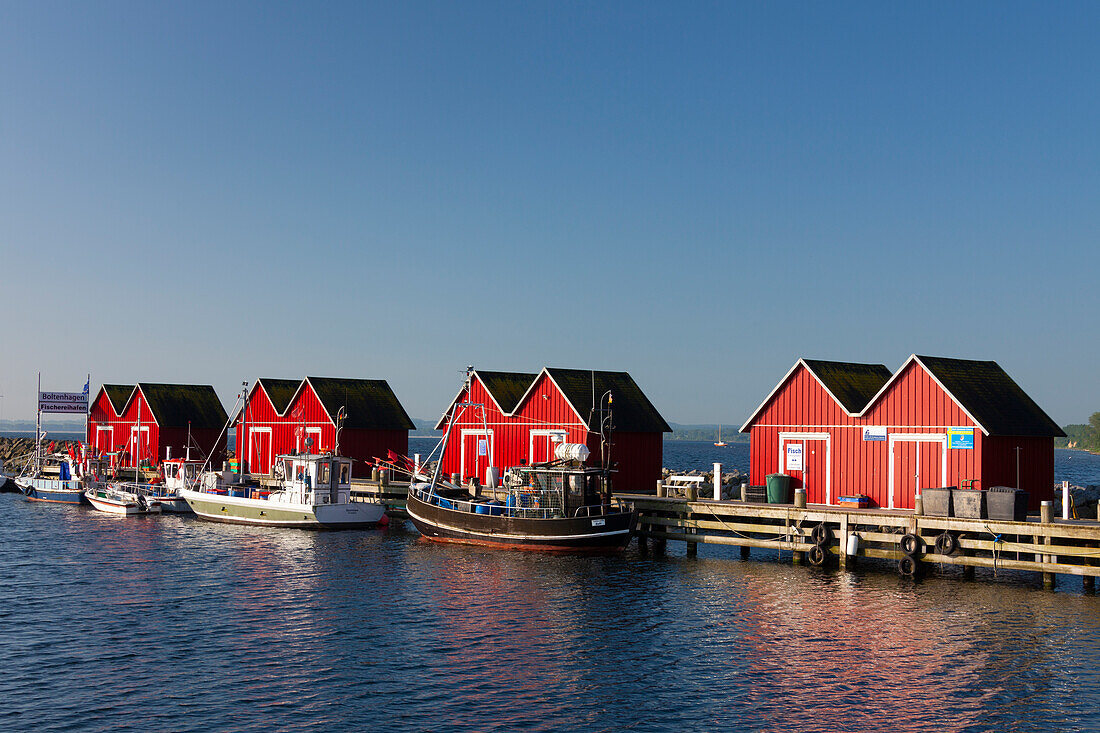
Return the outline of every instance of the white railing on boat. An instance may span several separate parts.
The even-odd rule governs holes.
[[[506,497],[504,502],[497,499],[458,499],[439,494],[423,485],[410,486],[409,492],[425,503],[456,511],[494,516],[502,516],[535,519],[567,518],[561,503],[561,495],[554,491],[538,491],[527,487],[493,491],[494,497],[502,494]],[[613,498],[610,504],[596,504],[579,507],[572,512],[572,517],[593,517],[632,511],[633,505]]]

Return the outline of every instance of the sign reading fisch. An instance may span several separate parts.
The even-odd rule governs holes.
[[[948,429],[948,445],[949,449],[974,449],[974,433],[973,429]]]
[[[788,443],[786,446],[786,462],[785,466],[787,471],[804,471],[803,452],[804,447],[803,443]]]

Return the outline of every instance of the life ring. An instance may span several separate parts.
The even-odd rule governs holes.
[[[898,561],[898,571],[900,575],[907,577],[912,577],[916,575],[918,566],[917,560],[913,557],[907,554]]]
[[[906,555],[914,558],[920,556],[924,551],[924,541],[919,535],[912,533],[908,533],[903,535],[900,541],[900,546],[902,550]]]
[[[825,523],[820,523],[814,527],[811,534],[812,539],[815,545],[822,546],[832,541],[832,531]]]
[[[937,554],[946,555],[952,555],[958,550],[959,546],[958,538],[954,535],[948,532],[943,532],[935,539],[935,547]]]
[[[807,553],[807,558],[810,564],[815,567],[820,567],[824,564],[826,557],[825,552],[821,545],[814,545]]]

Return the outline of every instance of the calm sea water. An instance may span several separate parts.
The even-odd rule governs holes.
[[[698,560],[688,560],[674,542],[667,557],[642,559],[633,544],[621,557],[564,557],[429,544],[403,521],[383,530],[325,533],[217,525],[177,516],[119,518],[82,508],[36,504],[0,494],[0,729],[16,731],[124,730],[479,731],[881,730],[1056,731],[1100,729],[1100,599],[1082,594],[1080,580],[1061,578],[1060,592],[1043,592],[1026,576],[1003,575],[990,584],[936,576],[914,584],[880,568],[848,573],[797,567],[761,551],[744,563],[722,548],[702,547]]]
[[[120,730],[458,730],[462,731],[899,730],[1034,731],[1100,730],[1100,598],[1082,593],[1080,579],[1059,576],[1059,592],[1044,592],[1031,575],[979,573],[980,582],[965,582],[958,573],[907,582],[885,567],[863,567],[858,572],[821,571],[789,564],[789,557],[755,550],[749,563],[725,548],[701,546],[698,560],[686,559],[682,544],[670,543],[668,557],[642,559],[633,543],[620,557],[564,557],[429,544],[402,520],[383,530],[325,533],[218,525],[178,516],[119,518],[84,508],[34,504],[10,494],[0,497],[0,731]],[[665,450],[670,467],[682,447]]]

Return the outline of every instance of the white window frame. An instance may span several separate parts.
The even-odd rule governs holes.
[[[129,449],[130,455],[130,465],[137,467],[137,462],[139,458],[150,459],[147,455],[139,455],[138,446],[138,442],[135,437],[139,430],[148,438],[150,431],[150,427],[146,425],[140,426],[140,428],[136,425],[132,425],[130,431]],[[144,444],[152,449],[151,444],[149,440],[145,440]],[[150,462],[154,464],[158,461],[154,460]]]
[[[461,429],[460,465],[461,477],[464,478],[468,475],[465,469],[465,448],[467,436],[481,436],[487,438],[487,466],[493,466],[494,446],[494,438],[492,429]],[[480,475],[479,480],[484,479]]]
[[[113,449],[113,438],[114,426],[97,426],[96,433],[96,442],[95,446],[97,453],[101,454],[109,452]],[[105,450],[101,447],[100,436],[103,432],[109,435],[107,446]]]
[[[917,472],[915,484],[919,494],[920,488],[919,472],[920,468],[919,451],[919,442],[938,442],[941,446],[941,482],[945,482],[947,474],[947,433],[901,433],[888,434],[888,509],[895,509],[895,443],[900,442],[913,442],[918,443],[916,460]]]
[[[556,442],[567,442],[568,432],[566,429],[539,429],[537,430],[530,430],[529,439],[528,461],[533,464],[533,449],[536,436],[549,438],[551,443],[553,443],[553,435],[561,436],[561,440]],[[554,456],[552,449],[549,454],[548,460],[553,460]]]
[[[778,473],[786,473],[786,452],[784,448],[784,442],[790,440],[824,440],[826,448],[825,465],[825,504],[832,505],[831,484],[831,434],[827,432],[779,432],[778,449],[779,454]],[[805,447],[804,446],[803,463],[804,468],[806,463]],[[802,473],[805,478],[805,472],[803,468]],[[803,484],[806,484],[803,477]]]
[[[268,472],[273,471],[273,436],[271,427],[249,427],[248,444],[248,462],[250,473],[253,469],[253,451],[254,445],[252,441],[253,434],[260,433],[266,433],[268,436],[268,454],[267,458]]]
[[[321,438],[323,434],[323,427],[305,427],[303,435],[298,435],[296,439],[297,443],[297,452],[301,454],[304,449],[304,440],[310,436],[314,436],[314,443],[313,447],[320,453]]]

